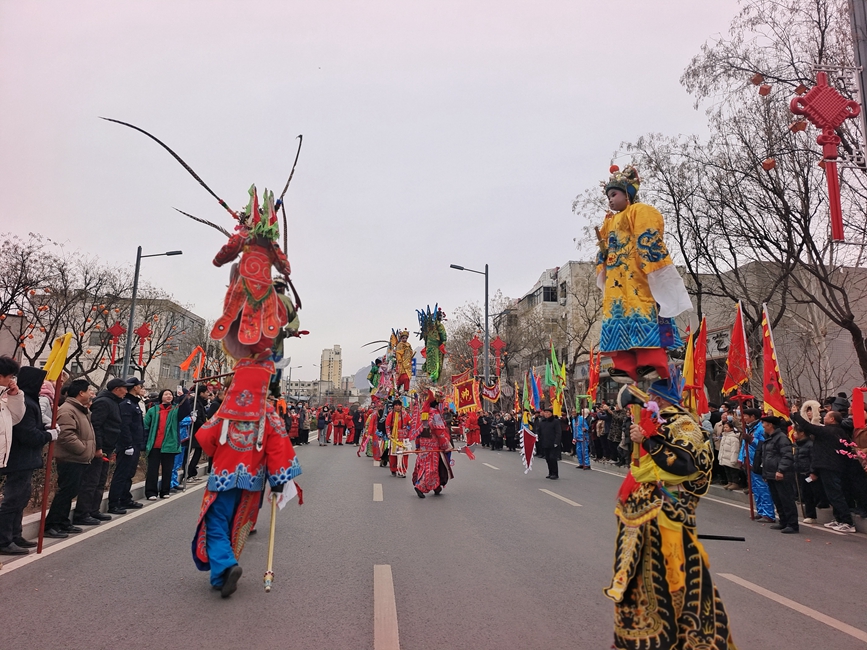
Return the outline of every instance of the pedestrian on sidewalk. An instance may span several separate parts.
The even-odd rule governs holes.
[[[201,446],[195,436],[198,431],[207,421],[207,405],[213,396],[208,386],[203,382],[198,384],[196,391],[196,408],[194,413],[191,413],[192,423],[191,431],[192,437],[190,443],[192,450],[186,472],[186,477],[189,482],[198,482],[198,466],[200,462],[202,454]]]
[[[814,401],[806,401],[802,407],[801,413],[791,413],[792,420],[813,440],[811,469],[821,481],[825,493],[833,511],[834,520],[824,526],[840,532],[856,533],[850,508],[843,490],[844,456],[839,453],[845,447],[840,441],[848,438],[846,430],[842,426],[842,415],[837,411],[831,410],[825,413],[823,420],[824,424],[813,424],[805,418],[812,418],[818,413],[819,405]]]
[[[39,402],[39,395],[46,371],[32,367],[24,367],[17,371],[17,388],[23,396],[24,412],[20,420],[11,429],[11,447],[5,468],[0,468],[0,473],[6,476],[0,508],[0,555],[26,555],[36,544],[23,538],[22,525],[24,510],[31,496],[33,470],[43,467],[42,452],[44,445],[57,437],[57,430],[46,430],[42,420]],[[0,358],[0,374],[13,368],[10,363],[4,366],[4,358]],[[16,382],[10,382],[6,387],[16,387]]]
[[[72,524],[69,517],[72,507],[72,501],[78,496],[82,478],[87,468],[101,450],[97,451],[94,433],[90,418],[90,407],[92,396],[88,382],[82,378],[71,381],[67,389],[66,400],[58,408],[57,422],[59,430],[55,453],[57,473],[57,488],[45,521],[45,536],[51,538],[66,538],[70,534],[82,533],[82,529]]]
[[[551,407],[546,405],[542,409],[542,417],[539,422],[537,431],[538,441],[538,446],[547,463],[548,469],[547,479],[555,480],[559,478],[558,462],[560,458],[561,432],[560,423],[559,419],[554,417]]]
[[[774,415],[761,417],[765,438],[762,448],[762,476],[767,483],[778,514],[778,521],[769,527],[785,534],[799,533],[799,526],[795,496],[795,487],[794,480],[795,468],[792,444],[784,430],[789,423],[780,417]]]
[[[745,488],[745,484],[742,478],[741,464],[738,458],[741,440],[731,421],[722,420],[718,423],[720,427],[720,435],[718,455],[719,463],[726,475],[726,482],[724,489],[731,491]]]
[[[20,367],[17,361],[7,356],[0,356],[0,469],[6,466],[12,443],[12,429],[23,417],[25,413],[25,403],[23,394],[18,388],[15,380]]]
[[[817,496],[814,488],[818,482],[812,475],[812,452],[813,442],[796,423],[794,426],[796,479],[801,502],[804,510],[804,517],[803,522],[808,524],[815,523],[817,519]]]
[[[88,526],[97,525],[102,521],[111,520],[111,515],[101,513],[101,506],[110,464],[109,459],[114,454],[121,434],[122,422],[119,405],[126,396],[128,389],[125,379],[114,378],[109,381],[105,389],[99,392],[90,407],[92,424],[96,441],[97,450],[104,452],[97,456],[86,469],[82,478],[73,518],[73,524],[79,526]]]
[[[172,473],[175,457],[182,450],[179,435],[179,422],[190,414],[192,410],[188,395],[183,396],[178,406],[174,405],[174,393],[169,389],[164,389],[159,393],[158,404],[150,408],[145,417],[144,426],[148,434],[146,449],[148,462],[146,476],[145,493],[148,500],[156,500],[158,496],[164,499],[170,496]],[[157,480],[161,473],[161,481]]]
[[[147,395],[144,387],[138,377],[130,377],[126,379],[127,395],[120,403],[121,425],[120,434],[115,451],[116,455],[115,468],[109,488],[108,503],[108,514],[119,515],[126,514],[128,509],[140,509],[144,505],[133,499],[131,490],[141,453],[146,443],[143,420],[142,399]]]
[[[328,429],[330,425],[331,418],[328,406],[326,405],[321,407],[317,416],[317,425],[319,446],[326,446],[328,442]]]

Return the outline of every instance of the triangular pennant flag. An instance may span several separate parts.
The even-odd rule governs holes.
[[[763,305],[762,325],[763,345],[763,394],[764,410],[779,417],[785,418],[789,417],[788,407],[782,384],[782,380],[777,360],[771,327],[766,305]]]
[[[520,439],[521,457],[523,465],[525,469],[524,473],[527,474],[532,468],[532,463],[537,436],[530,429],[526,424],[522,424],[520,431]]]

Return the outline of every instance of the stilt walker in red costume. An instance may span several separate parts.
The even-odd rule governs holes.
[[[213,417],[198,430],[196,438],[213,462],[192,545],[193,558],[199,570],[210,570],[210,583],[225,598],[234,593],[242,573],[238,560],[247,538],[255,524],[266,482],[275,494],[302,472],[282,419],[267,400],[268,387],[275,370],[271,351],[278,336],[298,336],[297,311],[301,305],[290,279],[290,265],[278,242],[279,230],[276,216],[295,169],[295,164],[279,199],[275,203],[273,192],[264,191],[262,206],[255,186],[250,187],[248,204],[244,210],[236,213],[173,151],[157,138],[136,126],[115,120],[109,120],[140,131],[165,148],[237,221],[234,235],[210,221],[184,214],[225,234],[229,239],[214,258],[214,265],[220,267],[241,257],[232,267],[222,315],[217,320],[211,334],[236,361],[234,375],[224,400]],[[293,291],[295,303],[282,299],[275,289],[271,276],[272,265]],[[270,564],[274,546],[269,549],[269,566],[265,576],[265,590],[270,591],[273,574]],[[286,244],[286,216],[284,207],[284,249]],[[272,507],[272,534],[276,509]]]

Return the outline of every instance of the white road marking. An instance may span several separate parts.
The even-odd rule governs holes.
[[[490,468],[495,470],[499,470],[500,469],[496,467],[487,463],[484,463],[482,464]]]
[[[382,484],[374,483],[373,486],[373,502],[379,502],[383,501],[383,495]]]
[[[396,604],[392,574],[391,565],[374,565],[374,650],[400,650]]]
[[[767,589],[732,574],[718,573],[717,575],[789,608],[801,614],[812,618],[859,640],[867,643],[867,632],[821,613],[811,608],[789,599]]]
[[[573,506],[581,507],[581,504],[575,502],[571,500],[553,492],[546,489],[541,489],[540,487],[540,491],[556,498],[569,504]]]
[[[66,539],[50,546],[44,546],[41,554],[33,553],[11,563],[5,563],[0,572],[0,577],[78,543],[93,537],[110,529],[128,522],[138,517],[149,513],[156,509],[175,501],[181,496],[207,487],[207,481],[187,488],[184,492],[175,495],[168,499],[162,499],[143,508],[124,515],[117,516],[110,522],[104,523],[80,534],[71,535]]]
[[[574,466],[579,467],[581,466],[579,464],[570,461],[566,461],[564,460],[560,462],[562,462],[565,464]]]

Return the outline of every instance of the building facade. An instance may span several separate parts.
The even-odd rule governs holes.
[[[320,381],[329,382],[333,386],[339,386],[342,378],[342,363],[341,346],[335,345],[330,349],[324,349],[321,354],[320,369]]]

